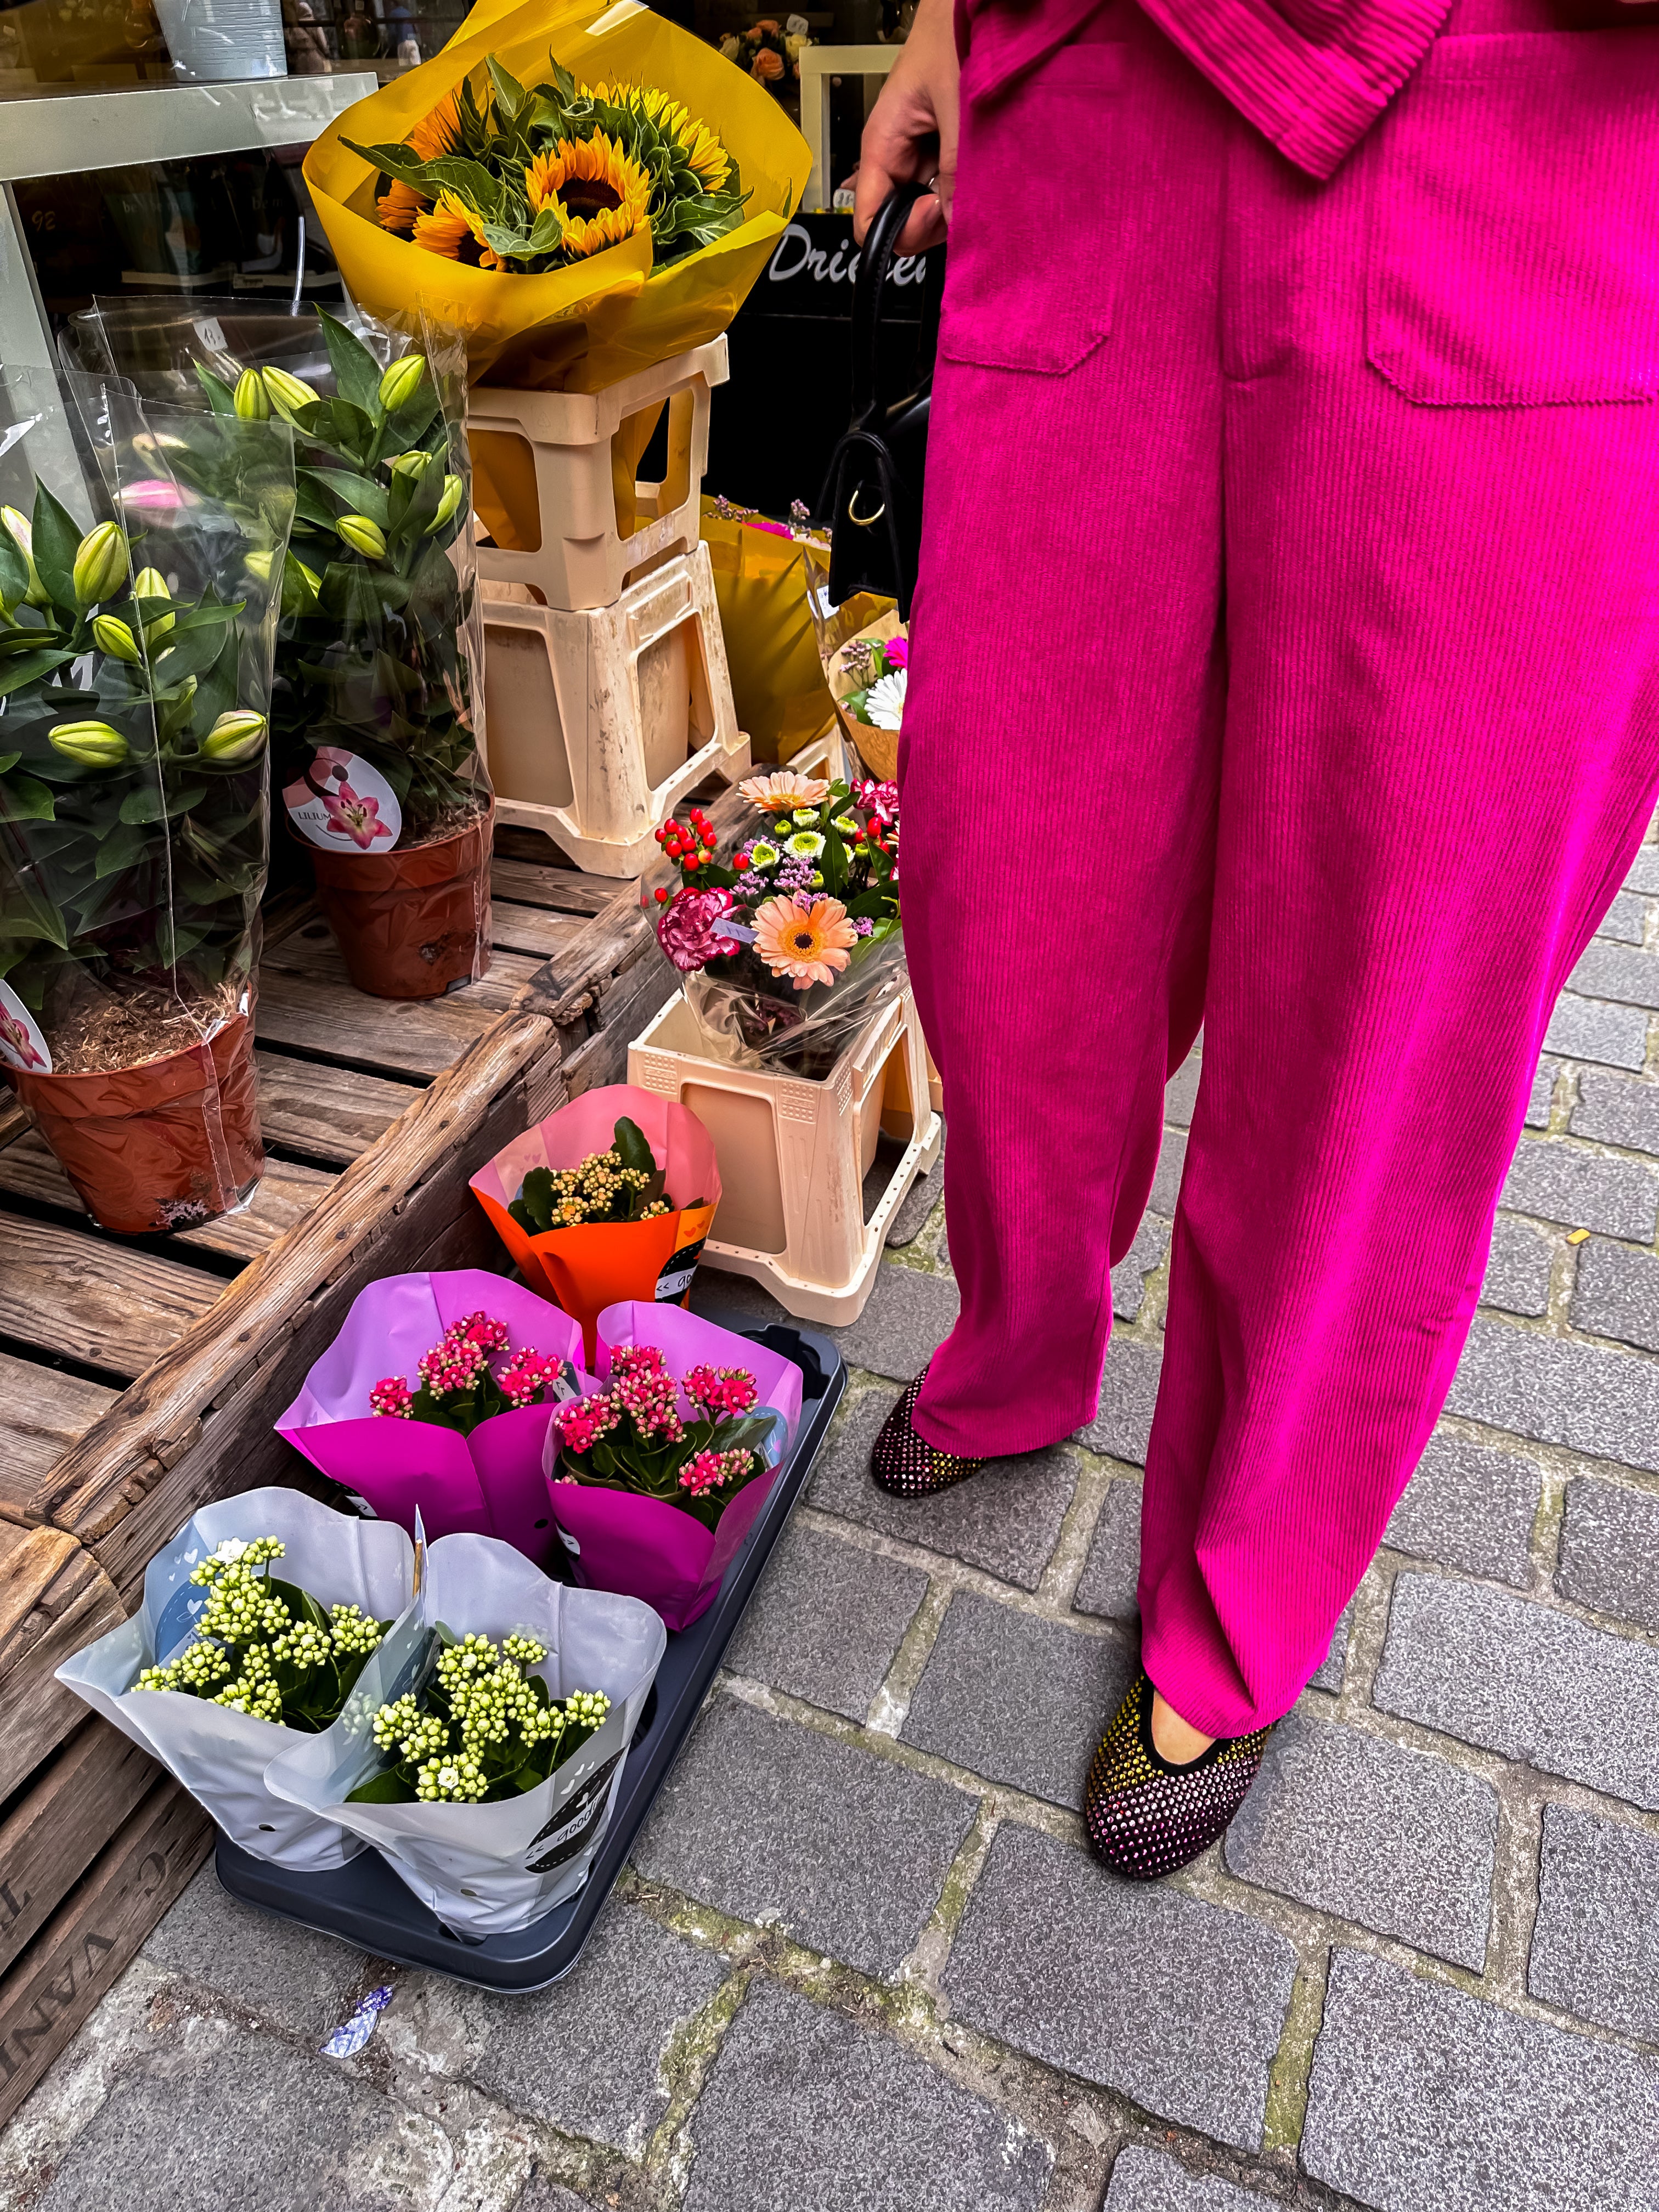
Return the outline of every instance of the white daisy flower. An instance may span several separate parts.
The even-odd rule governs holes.
[[[899,668],[884,675],[871,686],[865,697],[865,719],[874,726],[896,731],[901,728],[908,682],[908,668]]]

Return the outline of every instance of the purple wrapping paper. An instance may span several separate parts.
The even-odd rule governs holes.
[[[594,1386],[581,1369],[582,1331],[568,1316],[526,1289],[483,1270],[460,1270],[391,1277],[368,1285],[355,1300],[335,1343],[312,1368],[299,1395],[275,1425],[325,1476],[362,1495],[379,1516],[412,1531],[417,1505],[429,1540],[456,1533],[482,1534],[507,1541],[538,1565],[545,1564],[556,1540],[542,1468],[552,1404],[508,1411],[481,1424],[468,1437],[428,1423],[372,1415],[367,1411],[373,1386],[393,1373],[416,1385],[416,1363],[452,1323],[479,1310],[507,1324],[511,1350],[531,1348],[573,1361],[584,1393]]]
[[[550,1426],[544,1442],[547,1488],[559,1527],[579,1550],[568,1546],[572,1571],[585,1587],[639,1597],[656,1609],[671,1632],[688,1627],[708,1608],[775,1480],[776,1468],[757,1477],[737,1494],[712,1533],[692,1516],[661,1500],[558,1480],[558,1437]],[[608,1382],[612,1348],[639,1344],[657,1346],[677,1378],[697,1364],[745,1368],[755,1376],[759,1404],[784,1416],[790,1443],[799,1429],[802,1397],[800,1370],[782,1356],[672,1305],[629,1301],[605,1310],[598,1320],[599,1376]]]

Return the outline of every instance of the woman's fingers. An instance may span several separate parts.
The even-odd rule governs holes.
[[[957,155],[958,73],[951,0],[922,0],[903,52],[895,63],[864,130],[855,191],[854,234],[861,246],[871,223],[896,182],[915,180],[931,185],[933,191],[914,206],[898,242],[900,252],[916,253],[944,240]]]

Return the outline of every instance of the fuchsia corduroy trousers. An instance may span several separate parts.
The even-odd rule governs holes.
[[[1164,1082],[1204,1025],[1204,1061],[1173,1236],[1163,1375],[1146,1468],[1139,1598],[1147,1672],[1179,1712],[1206,1733],[1237,1735],[1281,1716],[1319,1663],[1441,1408],[1480,1291],[1494,1212],[1556,994],[1622,880],[1659,794],[1659,30],[1557,31],[1535,0],[1464,0],[1396,102],[1328,184],[1314,183],[1270,149],[1127,0],[1110,0],[1044,59],[1042,12],[989,2],[971,25],[902,763],[906,946],[946,1097],[948,1232],[963,1312],[930,1368],[915,1420],[935,1445],[971,1455],[1012,1455],[1062,1438],[1092,1418],[1111,1316],[1110,1264],[1128,1249],[1156,1169]]]

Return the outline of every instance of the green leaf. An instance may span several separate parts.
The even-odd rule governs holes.
[[[135,866],[156,842],[140,826],[122,823],[112,830],[99,844],[95,875],[100,880]]]
[[[313,470],[313,479],[340,501],[340,512],[362,514],[384,530],[388,526],[389,512],[386,489],[380,483],[354,471]]]
[[[530,1170],[523,1179],[518,1201],[525,1210],[536,1233],[545,1233],[552,1228],[552,1202],[554,1182],[552,1172],[544,1166]]]
[[[234,394],[230,387],[213,372],[198,362],[195,366],[195,373],[207,397],[210,411],[216,415],[234,416]]]
[[[0,697],[3,697],[40,678],[74,659],[72,652],[67,649],[44,648],[16,657],[0,669]]]
[[[319,308],[319,319],[334,374],[339,396],[372,419],[375,412],[381,370],[374,356],[345,325]]]
[[[217,659],[227,641],[223,630],[211,628],[190,630],[176,641],[170,635],[161,651],[151,662],[152,685],[158,693],[173,689],[191,675],[198,676]]]
[[[384,1770],[348,1794],[345,1802],[392,1803],[415,1802],[415,1790],[402,1779],[397,1769],[393,1767]]]
[[[6,530],[0,528],[0,602],[14,607],[27,591],[29,585],[27,561]]]
[[[613,1147],[617,1152],[623,1168],[640,1170],[648,1174],[655,1169],[656,1162],[651,1146],[638,1126],[629,1118],[623,1116],[614,1124]]]
[[[72,613],[78,608],[73,585],[73,566],[83,532],[46,484],[37,483],[33,521],[33,558],[42,583],[57,604]]]
[[[361,464],[374,440],[375,424],[362,408],[344,397],[337,397],[307,404],[295,411],[295,421],[307,439],[343,454],[346,459]]]

